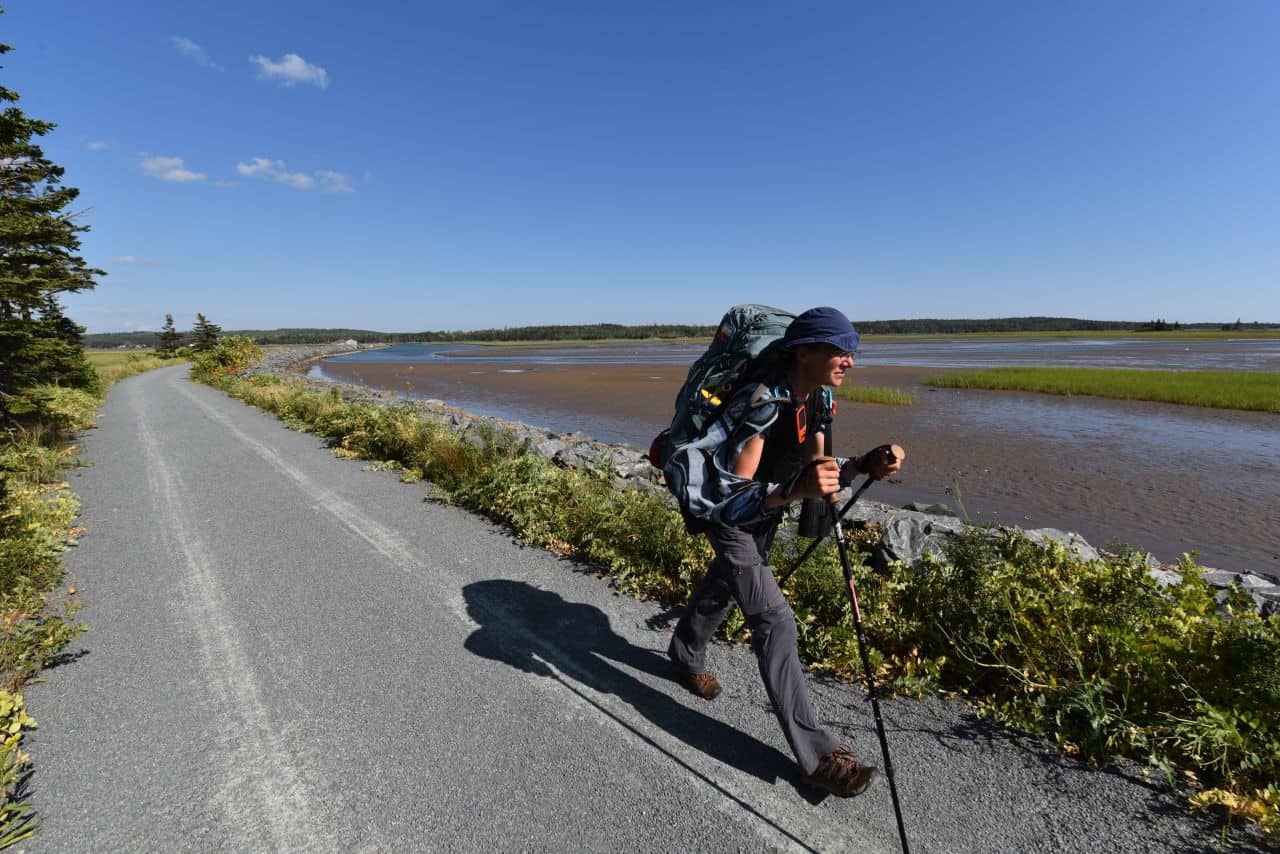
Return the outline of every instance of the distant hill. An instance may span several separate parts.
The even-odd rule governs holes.
[[[269,330],[227,330],[222,334],[247,336],[262,344],[312,344],[351,339],[364,343],[499,341],[710,338],[717,328],[713,325],[627,325],[604,323],[588,325],[547,325],[461,331],[431,331],[398,333],[338,328],[293,328]],[[1245,331],[1280,328],[1280,324],[1240,323],[1223,324],[1213,323],[1179,324],[1156,320],[1146,322],[1108,321],[1046,317],[1016,317],[987,319],[913,319],[870,321],[854,319],[854,325],[864,334],[941,334],[1060,331],[1108,331],[1123,332],[1202,329],[1207,330],[1236,329]],[[86,347],[99,348],[154,346],[158,337],[154,331],[85,334]]]

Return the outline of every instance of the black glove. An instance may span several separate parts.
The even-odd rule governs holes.
[[[891,444],[883,444],[869,451],[857,460],[855,468],[859,473],[869,475],[877,462],[891,463],[897,459]]]

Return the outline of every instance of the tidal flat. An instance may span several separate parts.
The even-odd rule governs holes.
[[[874,486],[867,496],[897,504],[943,502],[979,521],[1075,530],[1098,546],[1122,540],[1168,561],[1195,550],[1199,563],[1280,578],[1280,416],[1274,413],[1213,410],[1156,403],[928,387],[925,382],[952,370],[938,365],[877,365],[868,357],[850,375],[855,384],[900,388],[917,397],[913,407],[842,403],[837,416],[833,441],[838,454],[854,454],[890,440],[905,446],[909,457],[899,480]],[[670,420],[674,397],[698,348],[685,345],[604,356],[562,352],[564,348],[477,348],[450,358],[413,358],[387,351],[326,360],[314,369],[329,377],[422,399],[435,398],[466,409],[643,448]],[[1181,344],[1161,352],[1143,347],[1144,363],[1178,361]],[[988,354],[968,347],[964,361],[986,361]],[[1208,347],[1208,362],[1221,363],[1223,346]],[[1270,368],[1270,351],[1246,355]]]

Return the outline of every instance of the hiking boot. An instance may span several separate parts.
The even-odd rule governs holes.
[[[842,744],[822,759],[813,774],[803,777],[804,783],[840,797],[852,797],[860,794],[866,790],[873,780],[876,774],[875,768],[860,764],[857,757],[849,746]]]
[[[695,673],[687,668],[673,662],[671,666],[677,680],[687,687],[690,691],[702,699],[710,701],[720,695],[722,688],[714,676],[706,672]]]

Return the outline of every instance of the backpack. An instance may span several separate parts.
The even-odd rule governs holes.
[[[778,349],[777,344],[796,315],[776,308],[762,305],[748,304],[731,307],[723,317],[711,345],[693,364],[675,401],[675,413],[670,427],[655,438],[649,452],[649,460],[657,468],[663,468],[679,448],[701,437],[718,415],[722,406],[743,383],[770,361]]]

